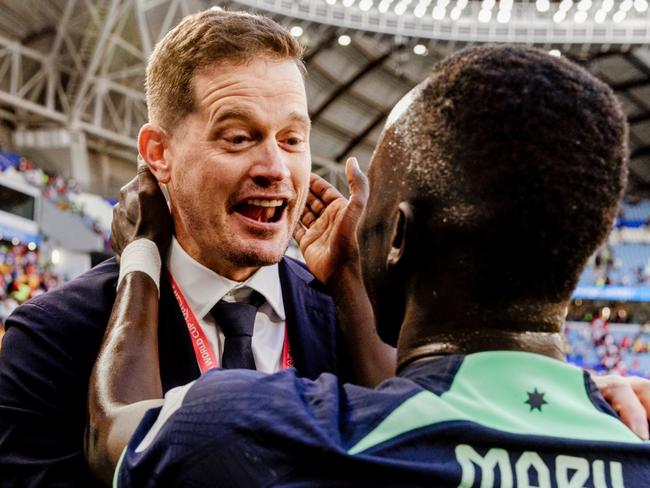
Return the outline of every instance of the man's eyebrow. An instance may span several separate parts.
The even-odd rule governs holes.
[[[216,113],[216,118],[213,119],[213,123],[220,123],[231,119],[245,121],[254,121],[258,119],[254,112],[242,107],[233,107],[231,108],[224,109]],[[305,126],[310,129],[311,125],[311,121],[308,116],[299,112],[293,111],[288,115],[287,120],[291,122],[295,122]]]
[[[255,120],[256,118],[255,114],[251,111],[243,108],[237,107],[232,107],[234,108],[229,108],[218,111],[214,120],[215,123],[219,123],[227,120],[234,119],[246,121]]]
[[[312,127],[311,126],[311,121],[309,117],[308,116],[301,113],[295,111],[290,113],[288,119],[288,120],[302,124],[308,128]]]

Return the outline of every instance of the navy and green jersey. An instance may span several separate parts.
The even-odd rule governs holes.
[[[268,376],[252,371],[209,371],[161,408],[149,412],[136,431],[119,464],[115,478],[118,487],[143,486],[271,486],[294,485],[330,486],[537,487],[584,487],[607,488],[650,486],[650,446],[631,433],[602,399],[586,373],[565,363],[530,353],[497,351],[433,359],[413,364],[374,390],[338,383],[335,376],[324,374],[315,381],[298,378],[292,369]]]

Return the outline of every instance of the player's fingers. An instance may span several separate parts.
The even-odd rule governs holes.
[[[120,210],[122,217],[121,217],[125,222],[129,222],[135,224],[139,219],[141,209],[137,193],[129,193],[126,197],[120,204],[121,210]]]
[[[139,174],[136,174],[136,176],[120,189],[120,198],[118,203],[114,209],[114,218],[115,216],[115,208],[124,213],[124,214],[129,222],[136,222],[139,216],[140,211],[139,198]]]
[[[310,193],[307,199],[307,207],[316,215],[320,215],[326,206],[321,200],[311,193]]]
[[[308,229],[316,219],[317,218],[313,213],[309,211],[305,211],[302,216],[300,220],[301,223],[304,227]]]
[[[137,190],[139,182],[138,181],[139,176],[137,172],[136,175],[123,186],[121,187],[120,192],[120,200],[123,200],[125,196]]]
[[[307,229],[301,221],[298,221],[298,223],[295,228],[294,231],[293,236],[294,238],[298,244],[300,246],[302,239],[306,233]]]
[[[111,224],[112,232],[120,228],[117,226],[124,226],[129,224],[133,225],[136,221],[131,214],[134,212],[129,212],[125,202],[120,202],[113,207],[113,216]]]
[[[644,378],[636,377],[630,379],[632,383],[632,387],[635,394],[643,406],[645,410],[647,420],[650,419],[650,380]]]
[[[356,158],[349,158],[346,162],[346,175],[350,192],[350,205],[362,210],[365,206],[368,198],[369,189],[368,180],[365,174],[361,170]]]
[[[315,218],[318,217],[312,210],[309,205],[305,205],[305,206],[302,211],[301,215],[301,219],[307,215],[310,215]]]
[[[317,195],[316,195],[310,191],[311,192],[308,192],[306,200],[306,206],[309,206],[311,202],[315,201],[316,200],[320,201],[322,204],[322,202]]]
[[[151,172],[147,164],[138,166],[137,173],[138,180],[140,189],[150,188],[158,185],[157,181],[155,177]]]
[[[617,413],[621,419],[636,435],[645,440],[649,438],[647,414],[645,409],[641,402],[637,397],[629,381],[622,378],[618,378],[613,376],[602,377],[598,380],[595,380],[603,396]]]
[[[146,169],[148,169],[148,165],[147,164],[140,154],[138,154],[137,159],[137,173]]]
[[[338,198],[342,198],[343,196],[337,189],[323,178],[317,175],[312,173],[310,180],[310,192],[311,192],[327,205]]]
[[[166,211],[166,202],[158,181],[149,168],[139,157],[137,173],[138,183],[138,189],[137,198],[145,205],[158,205],[158,207],[153,207],[161,211],[162,211],[163,207]]]

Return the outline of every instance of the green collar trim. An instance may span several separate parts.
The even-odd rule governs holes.
[[[377,426],[348,451],[353,456],[410,431],[435,424],[454,421],[468,421],[490,428],[514,434],[546,436],[591,441],[612,441],[628,443],[638,443],[643,442],[617,419],[597,409],[593,404],[586,389],[583,370],[554,359],[531,353],[508,351],[492,351],[472,354],[465,357],[449,390],[438,396],[428,391],[419,392],[396,408]]]

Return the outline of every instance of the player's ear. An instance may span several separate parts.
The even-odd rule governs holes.
[[[403,269],[408,249],[413,245],[412,238],[414,223],[414,212],[411,204],[405,200],[399,203],[395,216],[393,219],[391,235],[391,245],[386,260],[386,269],[390,271]]]
[[[147,165],[160,184],[165,184],[169,182],[171,175],[171,166],[169,158],[169,142],[170,138],[166,131],[159,126],[148,123],[141,128],[138,138],[138,145],[139,153],[141,157]]]

